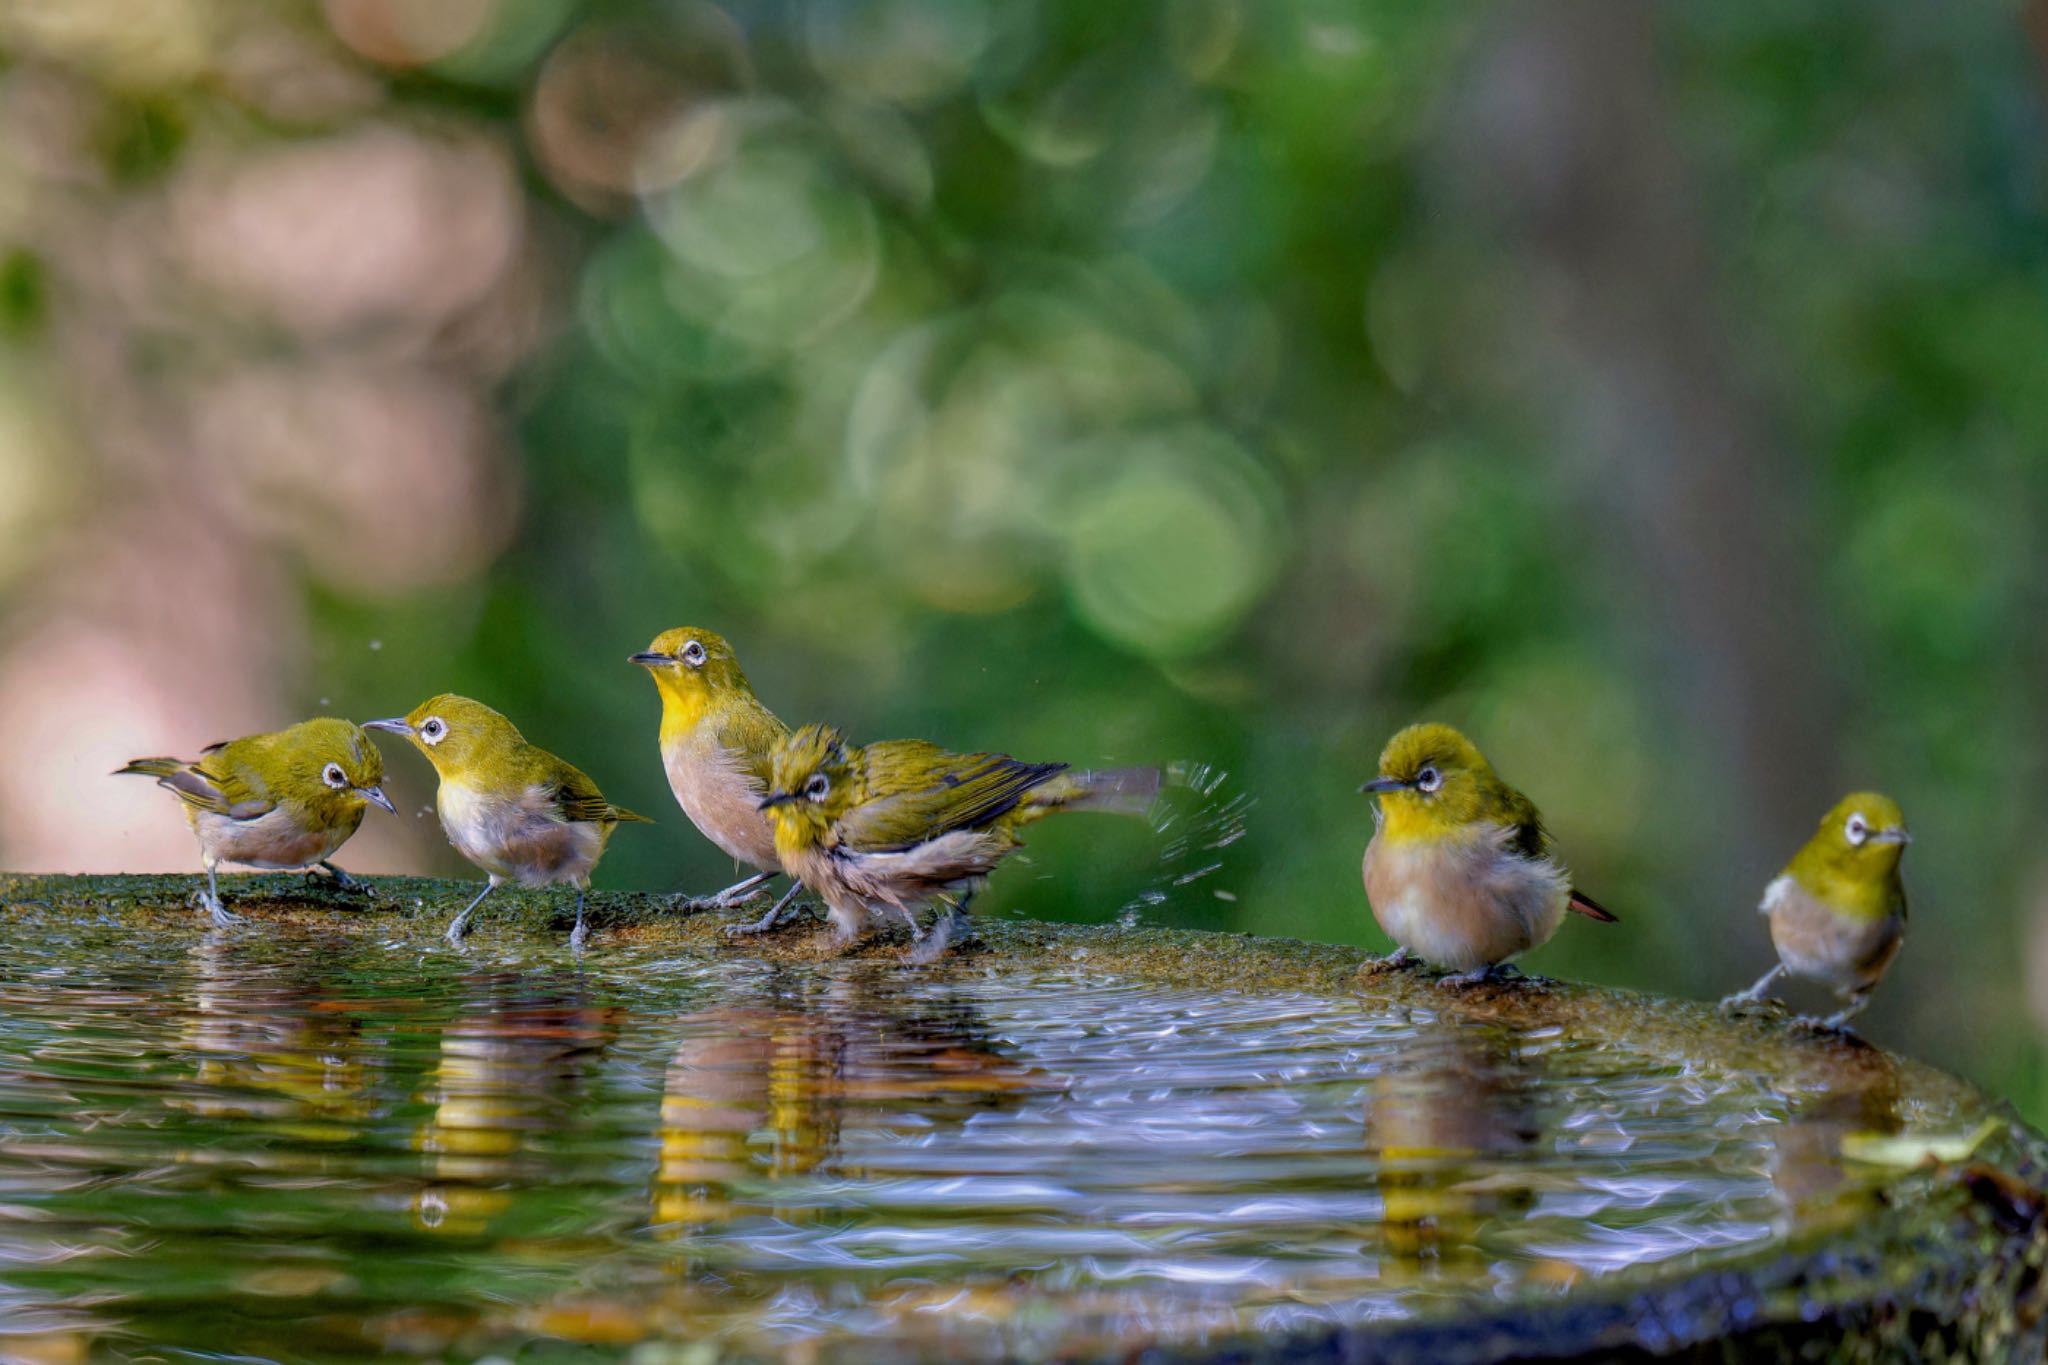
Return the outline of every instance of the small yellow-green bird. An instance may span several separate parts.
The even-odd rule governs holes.
[[[1457,972],[1446,983],[1467,984],[1485,979],[1509,959],[1549,940],[1568,908],[1603,923],[1616,918],[1572,886],[1568,872],[1551,857],[1552,841],[1533,802],[1500,778],[1474,744],[1451,726],[1430,723],[1407,726],[1390,740],[1380,758],[1378,775],[1359,789],[1379,796],[1374,834],[1363,856],[1363,879],[1374,917],[1399,948],[1378,965],[1399,966],[1414,957]]]
[[[580,950],[587,938],[584,907],[590,876],[618,823],[647,821],[644,817],[609,803],[589,777],[569,763],[529,743],[507,717],[478,701],[445,693],[422,703],[406,716],[368,722],[365,727],[405,736],[431,761],[438,774],[437,811],[452,847],[489,874],[486,887],[448,926],[444,934],[451,943],[461,941],[473,913],[493,889],[508,881],[531,887],[567,883],[577,887],[577,917],[570,944]]]
[[[772,750],[789,733],[788,727],[758,700],[729,644],[715,633],[695,627],[678,627],[659,634],[646,650],[629,656],[630,662],[648,669],[658,688],[663,710],[658,744],[669,784],[684,813],[704,836],[735,861],[757,869],[756,873],[697,903],[704,908],[723,909],[742,903],[785,869],[776,851],[773,823],[759,805],[768,790]],[[740,934],[773,929],[803,887],[796,881],[760,920],[732,931]]]
[[[178,796],[198,839],[209,885],[200,902],[219,926],[237,918],[225,909],[218,894],[217,866],[224,862],[275,870],[324,868],[344,890],[361,885],[328,860],[357,831],[369,803],[396,812],[379,785],[383,777],[383,757],[359,727],[343,719],[322,716],[279,731],[208,745],[195,762],[159,756],[132,760],[115,775],[149,775]]]
[[[784,868],[825,899],[838,947],[850,948],[882,917],[899,915],[911,928],[914,961],[930,961],[941,954],[965,920],[966,906],[999,860],[1022,845],[1018,830],[1060,810],[1095,809],[1141,814],[1150,809],[1160,790],[1161,774],[1155,767],[1075,772],[1063,763],[1030,764],[996,753],[954,753],[917,739],[852,746],[838,730],[812,723],[790,734],[774,751],[770,791],[758,804],[774,816],[777,853]],[[920,928],[915,911],[933,900],[945,909],[930,933]]]
[[[1838,1028],[1862,1009],[1902,945],[1908,909],[1898,864],[1910,837],[1899,803],[1880,793],[1865,791],[1844,796],[1823,818],[1818,829],[1765,891],[1758,911],[1767,917],[1779,960],[1755,985],[1724,1003],[1761,1000],[1778,974],[1787,973],[1829,985],[1846,1007],[1823,1022]]]

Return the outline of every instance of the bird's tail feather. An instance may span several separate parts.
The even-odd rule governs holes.
[[[186,761],[169,757],[145,757],[131,760],[122,767],[114,771],[114,775],[145,775],[160,779],[172,777],[187,767]]]
[[[1573,889],[1567,903],[1569,909],[1599,922],[1610,923],[1618,923],[1618,917],[1580,891]]]

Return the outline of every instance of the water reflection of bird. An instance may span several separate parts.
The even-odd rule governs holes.
[[[433,1106],[430,1118],[415,1132],[413,1146],[427,1157],[428,1181],[414,1199],[415,1222],[424,1229],[451,1234],[477,1234],[514,1206],[520,1195],[544,1187],[543,1171],[535,1152],[549,1137],[572,1125],[594,1064],[617,1035],[624,1011],[587,1002],[577,980],[493,978],[480,981],[477,995],[441,1030],[437,1062],[417,1097]]]
[[[804,987],[782,977],[757,999],[688,1015],[679,1021],[684,1033],[667,1073],[659,1127],[660,1160],[652,1199],[654,1222],[669,1235],[679,1235],[753,1212],[799,1222],[809,1214],[784,1202],[777,1184],[843,1164],[850,1134],[881,1135],[899,1127],[921,1134],[1057,1083],[1018,1062],[995,1043],[978,1009],[951,991],[913,991],[879,973],[850,973]]]
[[[1490,1260],[1479,1244],[1487,1225],[1521,1217],[1535,1201],[1528,1171],[1519,1164],[1534,1149],[1545,1127],[1535,1072],[1518,1054],[1512,1035],[1494,1028],[1439,1023],[1420,1027],[1373,1080],[1365,1112],[1366,1147],[1379,1161],[1377,1180],[1384,1204],[1384,1251],[1401,1262],[1440,1265]]]
[[[1895,1061],[1872,1048],[1830,1049],[1797,1075],[1778,1077],[1779,1086],[1792,1096],[1793,1108],[1785,1122],[1771,1129],[1770,1173],[1780,1225],[1786,1230],[1847,1226],[1873,1211],[1878,1195],[1869,1171],[1858,1172],[1844,1159],[1844,1140],[1853,1135],[1898,1133],[1900,1081]]]
[[[372,1073],[363,1059],[358,1016],[334,1007],[320,972],[311,964],[281,972],[254,965],[210,936],[194,945],[188,957],[197,977],[190,1010],[180,1028],[180,1043],[194,1057],[193,1086],[178,1090],[167,1103],[207,1118],[256,1118],[272,1120],[300,1140],[335,1141],[354,1136],[373,1107],[368,1093]]]

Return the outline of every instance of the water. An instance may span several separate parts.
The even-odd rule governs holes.
[[[611,945],[584,963],[527,939],[456,953],[272,925],[223,935],[17,920],[0,971],[0,1354],[35,1360],[562,1358],[597,1349],[652,1364],[732,1357],[964,1357],[1108,1350],[1133,1337],[1186,1343],[1315,1323],[1452,1311],[1469,1302],[1558,1295],[1607,1278],[1619,1286],[1749,1253],[1797,1225],[1851,1220],[1868,1207],[1869,1184],[1834,1156],[1840,1132],[1899,1121],[1885,1064],[1815,1090],[1693,1068],[1654,1056],[1429,1015],[1375,1017],[1355,1000],[1174,991],[1085,973],[964,966],[939,974],[868,962],[799,970]]]

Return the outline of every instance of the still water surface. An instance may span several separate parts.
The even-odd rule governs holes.
[[[1330,1321],[1448,1311],[1471,1299],[1554,1294],[1743,1253],[1800,1210],[1847,1206],[1832,1137],[1888,1118],[1883,1085],[1820,1100],[1622,1050],[1421,1014],[1373,1015],[1355,1000],[1172,990],[1092,975],[960,966],[939,973],[861,962],[798,970],[617,944],[577,960],[526,941],[448,952],[270,925],[208,935],[14,920],[0,968],[0,1351],[26,1359],[576,1358],[595,1348],[644,1362],[919,1353],[935,1358],[1104,1350],[1133,1335],[1186,1342]]]

